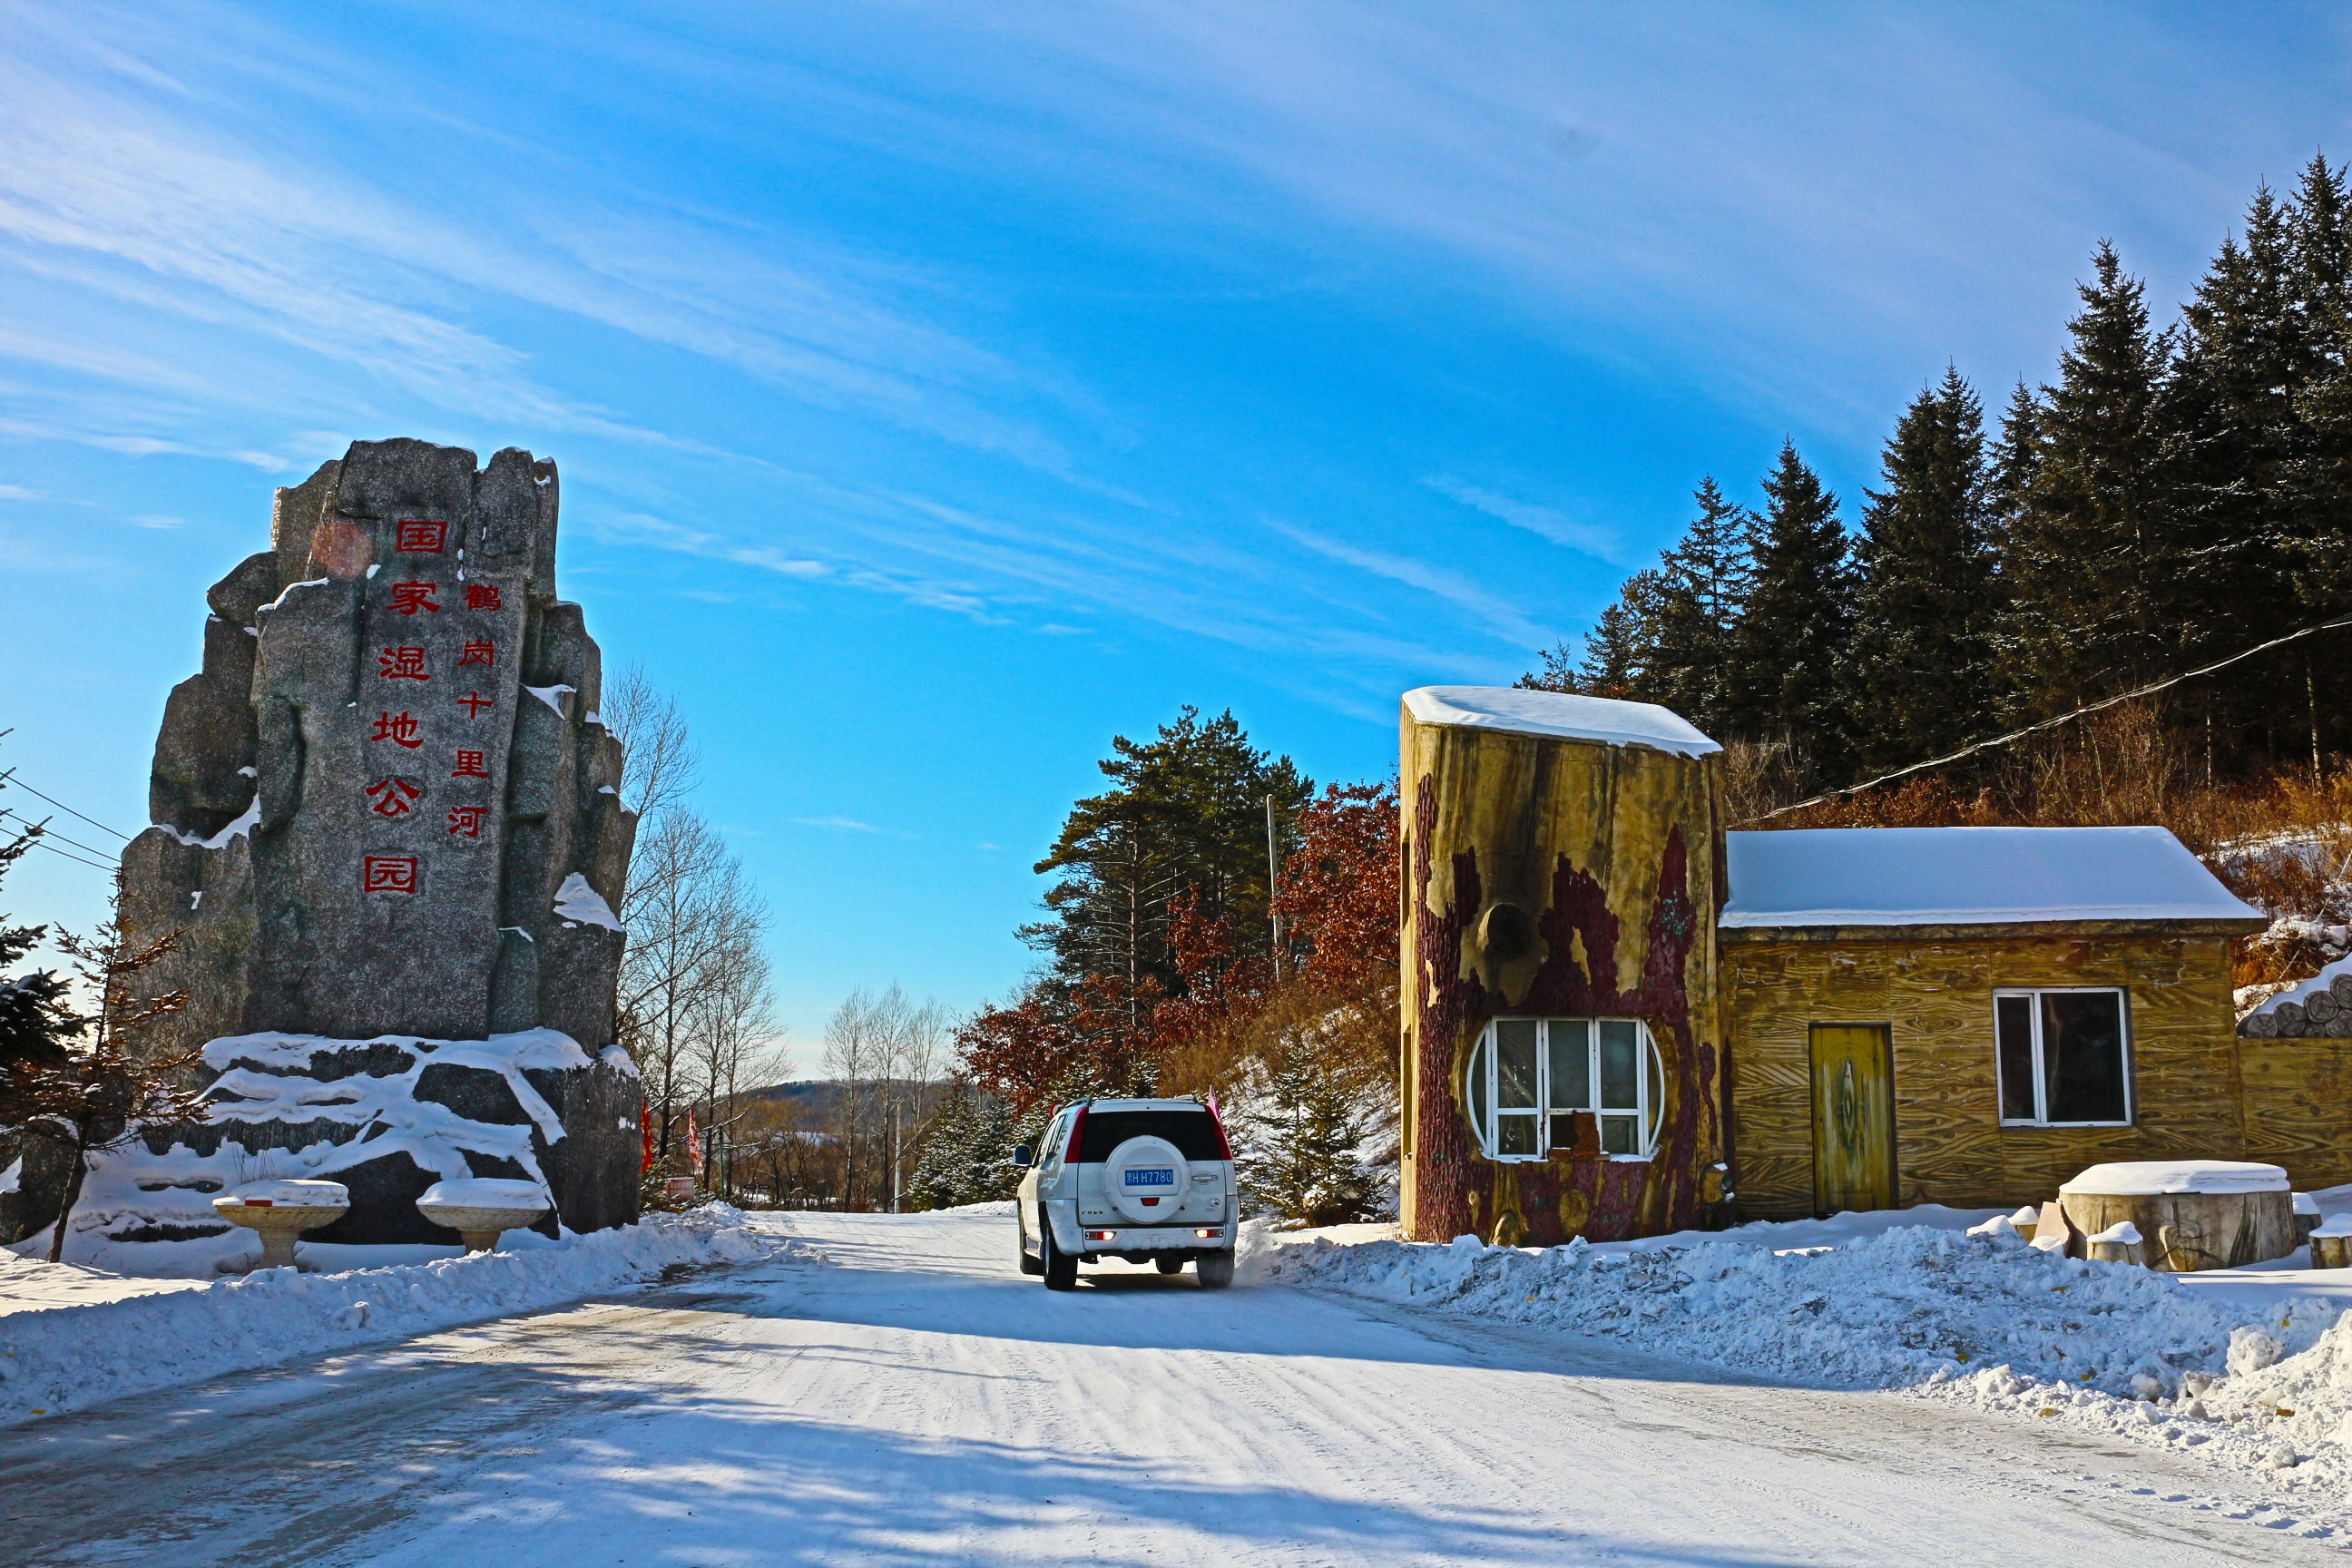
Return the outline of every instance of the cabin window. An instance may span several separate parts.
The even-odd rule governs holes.
[[[1601,1153],[1622,1158],[1648,1158],[1654,1147],[1664,1096],[1662,1061],[1647,1026],[1638,1019],[1507,1018],[1490,1022],[1472,1052],[1465,1086],[1472,1121],[1486,1157],[1500,1161],[1543,1159],[1551,1149],[1574,1147],[1577,1112],[1594,1117]]]
[[[2129,1124],[2132,1113],[2127,1009],[2125,992],[2117,987],[1996,991],[1994,1000],[2001,1123],[2017,1126],[2088,1126]]]

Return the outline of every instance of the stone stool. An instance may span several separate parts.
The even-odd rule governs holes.
[[[342,1184],[320,1180],[285,1179],[251,1182],[211,1199],[215,1212],[231,1224],[257,1231],[261,1238],[263,1252],[257,1268],[296,1267],[295,1244],[300,1233],[329,1225],[349,1211],[349,1194]]]
[[[429,1222],[458,1232],[468,1252],[494,1250],[504,1231],[528,1226],[546,1213],[551,1205],[546,1189],[534,1181],[501,1178],[469,1178],[437,1182],[416,1200],[416,1210]]]

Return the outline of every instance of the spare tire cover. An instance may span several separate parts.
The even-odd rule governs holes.
[[[1141,1223],[1171,1219],[1182,1202],[1190,1181],[1189,1164],[1174,1145],[1165,1139],[1148,1135],[1128,1139],[1115,1149],[1102,1168],[1105,1191],[1112,1205],[1129,1219]]]

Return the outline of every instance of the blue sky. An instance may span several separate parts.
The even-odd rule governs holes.
[[[1745,495],[1787,435],[1853,500],[1893,414],[1948,358],[1990,394],[2047,373],[2088,250],[2111,237],[2161,300],[2178,299],[2261,178],[2284,183],[2315,147],[2346,154],[2347,17],[2329,8],[1387,4],[618,5],[74,4],[0,9],[0,765],[118,829],[143,822],[146,765],[165,691],[196,666],[204,587],[266,539],[269,495],[357,438],[400,435],[552,455],[564,471],[563,578],[614,667],[637,662],[681,699],[706,755],[700,799],[772,900],[782,1012],[804,1047],[850,985],[899,981],[962,1008],[1011,989],[1030,962],[1012,934],[1041,890],[1030,868],[1115,732],[1146,733],[1188,702],[1224,709],[1320,779],[1379,776],[1393,767],[1395,694],[1427,681],[1507,681],[1588,624],[1624,574],[1674,538],[1704,472]],[[86,922],[101,905],[99,873],[37,854],[11,876],[1,908]]]

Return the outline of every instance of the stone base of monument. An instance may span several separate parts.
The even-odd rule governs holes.
[[[437,1184],[485,1178],[529,1184],[541,1209],[528,1225],[551,1238],[631,1223],[638,1215],[643,1085],[625,1053],[614,1047],[591,1054],[561,1032],[535,1029],[469,1042],[389,1037],[351,1041],[273,1033],[215,1039],[204,1052],[215,1092],[214,1118],[205,1123],[152,1129],[125,1148],[93,1157],[68,1243],[70,1260],[128,1273],[201,1277],[242,1267],[250,1247],[211,1200],[267,1179],[328,1180],[347,1190],[348,1210],[304,1237],[306,1245],[415,1248],[418,1260],[457,1238],[417,1210],[416,1200]],[[55,1220],[63,1176],[25,1161],[16,1231],[26,1235]]]
[[[341,1218],[349,1208],[349,1193],[341,1184],[324,1181],[293,1179],[254,1182],[212,1199],[213,1210],[233,1225],[257,1232],[262,1243],[262,1256],[256,1268],[297,1268],[296,1240],[305,1232],[324,1227]]]
[[[437,1183],[416,1200],[415,1205],[420,1215],[432,1224],[458,1232],[468,1253],[494,1250],[505,1232],[530,1226],[549,1210],[548,1194],[535,1183],[491,1178],[476,1178]]]

